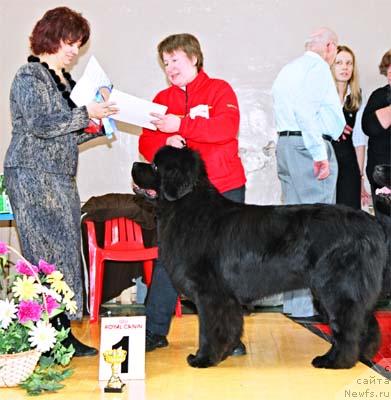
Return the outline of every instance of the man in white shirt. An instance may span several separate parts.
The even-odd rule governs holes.
[[[345,121],[340,102],[330,68],[335,59],[337,48],[337,35],[328,28],[320,28],[312,33],[306,42],[306,53],[282,68],[273,85],[274,112],[277,131],[279,135],[277,146],[277,167],[285,204],[335,203],[336,187],[338,167],[331,141],[339,138],[345,126]],[[312,301],[311,294],[308,289],[302,289],[284,294],[284,312],[290,314],[294,317],[309,317],[316,314]]]

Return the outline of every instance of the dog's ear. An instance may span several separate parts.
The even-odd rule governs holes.
[[[171,148],[168,153],[160,153],[160,157],[158,158],[159,164],[158,168],[161,181],[160,190],[161,195],[168,201],[174,201],[180,199],[191,192],[199,180],[201,171],[200,167],[202,163],[198,154],[190,149],[177,149]]]
[[[174,201],[179,199],[190,193],[193,189],[193,183],[186,181],[186,176],[179,171],[174,172],[173,170],[169,177],[162,179],[161,192],[164,198],[169,201]]]

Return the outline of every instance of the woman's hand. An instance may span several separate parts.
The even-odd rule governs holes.
[[[169,137],[168,137],[166,141],[166,145],[167,145],[178,148],[182,148],[186,146],[186,141],[182,136],[178,135],[174,135]]]
[[[352,134],[353,130],[353,128],[347,124],[346,124],[343,131],[341,135],[338,139],[337,141],[339,142],[340,140],[344,141]]]
[[[363,206],[369,205],[370,201],[370,197],[371,198],[369,194],[366,190],[365,185],[364,178],[362,175],[361,184],[361,202]]]
[[[166,133],[171,133],[178,132],[180,125],[181,121],[179,117],[175,115],[171,114],[164,115],[156,113],[149,114],[158,119],[156,119],[151,121],[152,124],[156,126],[159,131]]]
[[[98,103],[96,102],[92,102],[86,106],[88,112],[89,118],[101,119],[105,117],[108,117],[112,115],[117,113],[119,110],[115,105],[117,103],[106,101],[108,102],[102,102]]]

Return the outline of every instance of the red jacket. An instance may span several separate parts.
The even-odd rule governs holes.
[[[147,160],[151,162],[158,149],[165,145],[168,137],[177,134],[185,138],[188,147],[199,151],[206,165],[208,175],[211,181],[221,193],[243,186],[246,181],[244,169],[238,154],[238,141],[237,137],[239,125],[239,110],[236,96],[229,84],[222,80],[209,78],[202,69],[193,81],[187,85],[185,90],[176,86],[172,86],[158,93],[153,102],[168,106],[167,113],[181,117],[181,124],[178,132],[166,134],[160,131],[155,131],[144,128],[139,141],[139,151]],[[207,105],[209,110],[209,119],[200,116],[190,117],[190,109],[200,105]]]

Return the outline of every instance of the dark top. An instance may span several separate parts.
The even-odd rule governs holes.
[[[378,187],[373,180],[373,176],[374,167],[378,164],[391,164],[391,135],[390,128],[383,128],[375,114],[376,110],[383,108],[391,104],[391,87],[388,83],[386,86],[377,89],[372,93],[364,110],[362,121],[362,127],[365,134],[369,136],[368,147],[367,153],[368,157],[366,170],[367,176],[372,186]]]
[[[346,140],[332,141],[338,164],[338,173],[337,186],[336,203],[346,205],[356,209],[361,209],[361,179],[359,167],[355,150],[352,139],[352,135],[347,135]],[[348,111],[344,106],[343,110],[346,122],[351,128],[355,128],[357,111]],[[345,105],[350,99],[350,94],[346,100]]]

